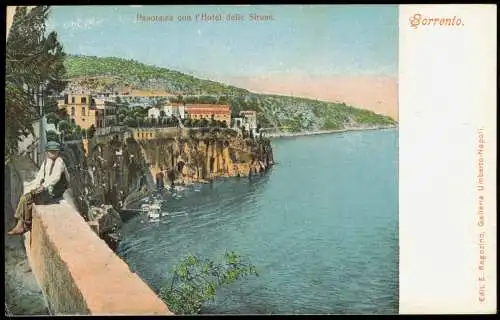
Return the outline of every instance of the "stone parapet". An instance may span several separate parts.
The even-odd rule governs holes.
[[[34,206],[33,215],[32,230],[25,235],[25,242],[28,259],[53,314],[68,315],[173,315],[166,305],[140,277],[131,271],[126,263],[122,260],[93,232],[91,228],[74,208],[63,200],[60,204]]]

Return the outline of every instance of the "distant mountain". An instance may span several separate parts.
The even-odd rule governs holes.
[[[176,71],[154,66],[147,65],[134,60],[129,60],[113,57],[102,57],[67,55],[65,62],[68,77],[71,81],[71,85],[81,86],[104,91],[150,90],[167,92],[176,96],[182,96],[183,100],[189,103],[229,103],[232,107],[235,116],[242,110],[254,110],[258,112],[258,117],[263,127],[287,128],[291,131],[342,129],[349,127],[384,126],[393,125],[397,122],[388,116],[380,115],[370,111],[353,107],[342,103],[335,103],[303,98],[277,95],[252,93],[248,90],[209,80],[202,79]]]

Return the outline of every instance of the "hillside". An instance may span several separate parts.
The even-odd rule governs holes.
[[[151,90],[167,92],[176,96],[181,95],[184,102],[228,103],[232,106],[234,116],[242,110],[256,110],[263,127],[288,127],[290,131],[341,129],[348,127],[381,126],[393,125],[397,123],[390,117],[377,114],[367,110],[360,109],[341,103],[327,102],[304,98],[254,93],[244,89],[208,80],[200,79],[180,72],[154,66],[150,66],[136,61],[112,57],[102,58],[98,57],[67,55],[65,62],[68,78],[72,79],[72,85],[77,85],[105,91],[136,90]]]

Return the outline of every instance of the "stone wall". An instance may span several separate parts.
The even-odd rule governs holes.
[[[25,237],[25,243],[29,260],[38,281],[47,299],[52,313],[58,315],[172,315],[167,306],[139,276],[130,271],[129,267],[92,231],[90,227],[73,207],[63,201],[59,204],[40,206],[34,206],[32,229]]]

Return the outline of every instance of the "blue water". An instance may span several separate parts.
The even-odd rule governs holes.
[[[249,258],[258,269],[260,276],[239,281],[217,291],[217,301],[203,309],[204,313],[258,314],[262,313],[337,314],[395,314],[398,309],[398,177],[397,130],[383,130],[323,135],[273,140],[274,157],[279,163],[264,176],[216,181],[212,185],[196,186],[167,198],[163,209],[171,214],[162,218],[159,223],[149,223],[145,217],[137,217],[127,222],[122,231],[123,240],[117,252],[136,272],[156,290],[163,284],[172,265],[190,253],[216,259],[227,248]]]

